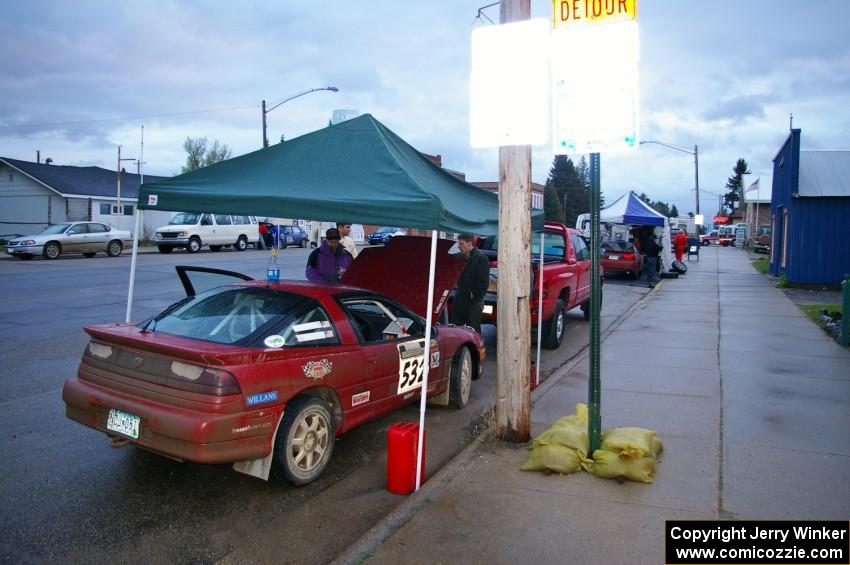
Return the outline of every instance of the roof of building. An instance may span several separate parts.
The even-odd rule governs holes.
[[[479,181],[475,181],[470,183],[480,188],[483,188],[494,192],[498,192],[499,186],[499,182]],[[543,192],[545,188],[544,186],[538,183],[532,181],[531,186],[532,192]]]
[[[116,171],[93,166],[87,167],[69,166],[37,163],[8,158],[0,156],[0,163],[4,163],[34,179],[49,188],[63,195],[90,197],[116,197],[117,177]],[[126,172],[121,173],[121,196],[128,198],[137,198],[140,184],[140,175]],[[145,175],[144,179],[147,183],[162,180],[168,177]]]
[[[798,190],[797,196],[804,197],[850,197],[850,151],[801,151]]]

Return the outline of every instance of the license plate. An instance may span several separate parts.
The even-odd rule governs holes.
[[[483,313],[486,314],[492,314],[494,310],[492,305],[485,305],[483,308]]]
[[[620,256],[618,255],[609,255],[608,258],[612,260],[619,260],[620,258]]]
[[[140,417],[135,415],[131,414],[115,409],[110,409],[107,424],[108,430],[117,432],[138,440],[139,432]]]

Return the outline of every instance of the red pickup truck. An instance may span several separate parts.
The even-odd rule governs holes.
[[[545,222],[543,256],[543,347],[550,349],[558,348],[564,336],[566,312],[578,306],[583,310],[585,321],[590,319],[590,250],[579,231],[554,222]],[[491,264],[490,286],[486,295],[482,323],[497,324],[497,301],[498,265],[497,261],[498,237],[491,237],[481,241],[480,250],[489,257]],[[538,317],[538,276],[540,251],[540,234],[532,234],[532,270],[531,277],[532,287],[530,301],[532,326],[536,329]]]

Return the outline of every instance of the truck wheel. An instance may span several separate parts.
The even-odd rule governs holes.
[[[455,408],[462,408],[466,406],[469,400],[472,380],[472,364],[468,347],[461,347],[452,360],[449,388],[450,386],[449,405]]]
[[[277,460],[286,479],[291,483],[298,486],[306,484],[318,478],[330,459],[335,439],[335,429],[330,407],[318,397],[302,396],[290,402],[287,406],[276,439]]]
[[[244,235],[240,235],[236,242],[234,247],[238,251],[245,251],[247,248],[247,239]]]
[[[186,247],[187,252],[192,253],[196,253],[200,250],[202,245],[201,241],[198,237],[194,236],[190,238],[190,239]]]
[[[565,313],[564,311],[565,305],[563,300],[558,300],[555,311],[550,319],[546,323],[542,345],[545,349],[557,349],[560,345],[563,338],[565,322]]]

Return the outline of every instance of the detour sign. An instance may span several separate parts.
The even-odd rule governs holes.
[[[636,19],[636,8],[637,0],[553,0],[553,23],[555,28],[600,22],[608,23],[613,22],[628,21]]]

